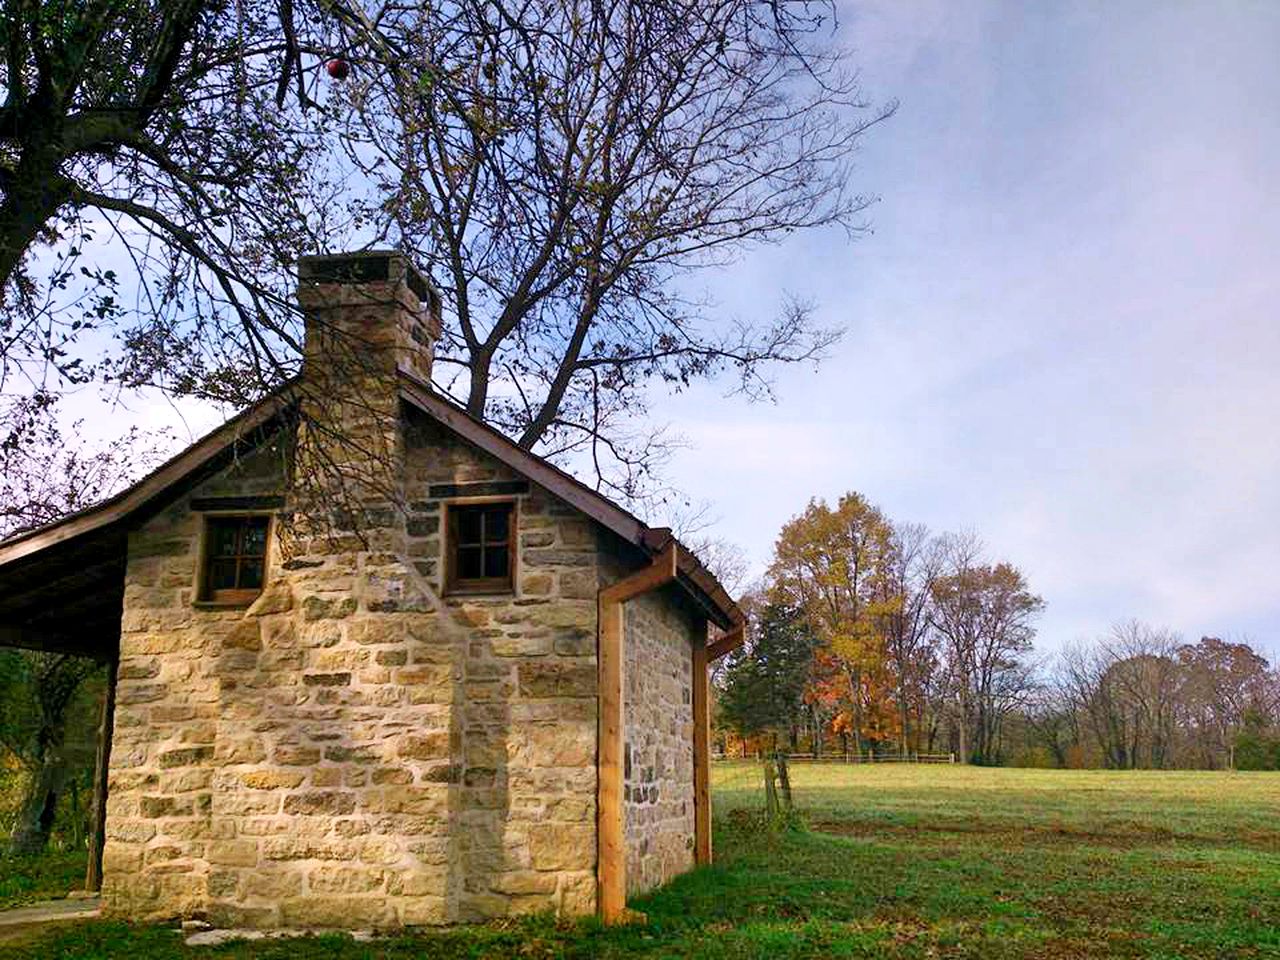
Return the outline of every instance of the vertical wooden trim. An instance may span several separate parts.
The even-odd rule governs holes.
[[[598,728],[598,861],[597,865],[599,913],[605,924],[618,922],[625,908],[625,842],[622,797],[624,785],[623,741],[623,604],[601,596],[599,604],[600,621],[598,663],[599,703]]]
[[[605,924],[627,921],[625,827],[623,806],[624,778],[624,604],[629,600],[675,581],[677,574],[677,556],[674,541],[647,566],[598,592],[598,638],[597,853],[598,913]]]
[[[110,758],[118,667],[118,651],[107,664],[106,688],[104,692],[95,762],[92,832],[86,873],[85,890],[92,894],[101,890]]]
[[[692,658],[692,681],[695,837],[695,861],[699,866],[711,863],[712,856],[709,778],[709,715],[708,654],[705,642],[700,640],[694,643]]]

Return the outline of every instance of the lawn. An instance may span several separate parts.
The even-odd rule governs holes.
[[[23,905],[42,900],[64,898],[69,891],[83,887],[86,868],[86,854],[82,851],[52,851],[39,857],[19,857],[0,854],[0,910]]]
[[[761,827],[759,769],[751,765],[723,764],[714,769],[717,863],[632,904],[649,915],[646,925],[617,930],[540,918],[507,925],[357,943],[344,936],[247,943],[214,949],[188,950],[170,930],[96,922],[5,953],[1,957],[255,958],[550,958],[708,957],[713,958],[874,957],[897,958],[1280,957],[1280,774],[1070,772],[978,769],[948,766],[794,767],[796,797],[810,830],[773,834]]]

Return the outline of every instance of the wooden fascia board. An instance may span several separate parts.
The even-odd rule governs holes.
[[[534,454],[521,448],[501,433],[482,423],[436,395],[415,379],[401,371],[401,395],[407,402],[484,451],[578,509],[627,541],[639,545],[646,527],[637,519],[596,492]]]
[[[182,452],[143,480],[103,503],[51,525],[13,538],[0,546],[0,567],[50,547],[124,519],[166,492],[171,487],[210,461],[228,447],[267,423],[290,403],[286,390],[245,411]]]
[[[655,558],[650,565],[600,590],[599,596],[602,603],[621,603],[657,589],[677,579],[678,571],[676,546],[673,542]]]
[[[693,553],[678,542],[668,528],[651,528],[598,493],[536,455],[521,448],[500,432],[472,417],[452,403],[436,395],[429,387],[407,372],[400,370],[401,396],[409,404],[581,511],[618,536],[651,554],[660,553],[668,542],[676,542],[678,570],[710,599],[715,615],[711,617],[720,627],[727,628],[742,621],[741,612],[716,579]]]

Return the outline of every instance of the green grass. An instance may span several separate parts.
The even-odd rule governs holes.
[[[70,890],[83,888],[86,866],[86,853],[82,851],[51,851],[38,857],[19,857],[0,854],[0,910],[43,900],[64,898]]]
[[[94,922],[46,938],[0,957],[209,958],[509,958],[754,958],[780,960],[797,957],[972,958],[1280,958],[1280,774],[1066,772],[942,767],[794,767],[796,798],[810,825],[809,831],[774,834],[760,828],[760,771],[752,765],[729,764],[716,767],[717,863],[631,904],[649,915],[644,926],[605,931],[591,921],[571,923],[539,918],[509,924],[357,943],[343,936],[234,944],[215,949],[188,950],[173,932],[160,928]]]

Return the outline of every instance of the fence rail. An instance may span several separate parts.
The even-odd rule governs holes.
[[[954,764],[956,760],[955,754],[925,754],[911,753],[906,755],[896,754],[824,754],[818,757],[811,753],[792,753],[786,755],[789,762],[832,764],[863,764],[910,763]],[[741,757],[730,757],[724,754],[714,755],[711,759],[718,761],[741,759],[765,760],[771,755],[763,751],[754,755],[748,755]]]

